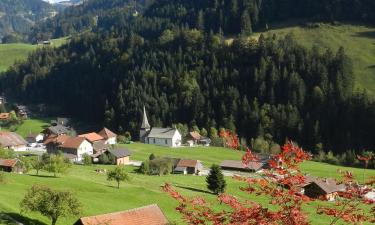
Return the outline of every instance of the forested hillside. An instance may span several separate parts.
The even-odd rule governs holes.
[[[16,65],[6,72],[0,81],[1,87],[8,95],[29,102],[42,102],[61,107],[61,111],[83,119],[92,119],[120,132],[130,130],[136,138],[140,124],[141,110],[144,104],[150,115],[151,125],[170,126],[174,123],[182,123],[206,128],[215,127],[229,128],[248,140],[254,137],[265,137],[280,143],[289,137],[314,152],[316,146],[340,152],[350,149],[360,150],[375,147],[375,141],[371,133],[375,126],[375,102],[365,94],[353,93],[354,77],[351,60],[347,57],[343,48],[336,51],[327,50],[322,52],[315,48],[303,48],[289,34],[286,38],[261,36],[257,41],[248,39],[245,34],[250,33],[252,29],[277,19],[303,16],[299,9],[306,11],[306,17],[324,19],[347,19],[373,21],[367,10],[374,4],[370,1],[355,1],[352,14],[345,15],[349,1],[304,1],[305,5],[296,3],[301,1],[244,1],[197,1],[174,1],[159,0],[136,16],[132,7],[117,8],[102,13],[93,29],[71,39],[70,43],[60,48],[43,48],[30,55],[27,61]],[[231,45],[226,44],[224,34],[241,34]],[[333,8],[326,9],[328,3],[340,4],[330,6],[342,6],[342,11],[333,13]],[[223,20],[208,19],[219,12]],[[101,0],[92,0],[91,4],[104,4]],[[253,15],[256,8],[260,9],[258,17]],[[234,12],[229,4],[237,2]],[[119,1],[105,1],[106,4],[115,4]],[[231,15],[241,15],[235,18]],[[295,10],[283,11],[291,8]]]
[[[35,22],[40,21],[44,19],[53,15],[54,11],[53,7],[49,4],[41,0],[0,0],[0,41],[3,36],[9,35],[18,36],[19,40],[24,37],[20,34],[24,34],[30,31],[31,26],[33,26]]]

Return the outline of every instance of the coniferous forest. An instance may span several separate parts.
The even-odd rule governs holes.
[[[291,34],[284,37],[260,36],[258,40],[246,38],[254,30],[267,29],[268,23],[290,19],[305,19],[309,21],[353,21],[375,23],[375,4],[372,0],[342,1],[312,0],[189,0],[166,0],[142,1],[138,7],[140,13],[136,15],[133,1],[121,8],[113,1],[91,0],[79,10],[81,16],[76,18],[69,7],[59,19],[45,22],[54,24],[43,30],[34,28],[35,35],[55,37],[73,34],[70,43],[59,48],[44,47],[31,54],[27,60],[16,64],[0,78],[1,89],[12,97],[28,103],[44,103],[59,107],[62,112],[79,118],[99,122],[118,131],[131,131],[136,138],[140,124],[142,107],[146,106],[151,124],[155,126],[170,126],[176,123],[200,126],[207,129],[224,127],[235,131],[243,138],[267,137],[281,144],[287,138],[291,138],[303,146],[314,151],[318,145],[338,153],[351,149],[359,151],[375,147],[375,141],[372,132],[375,128],[375,101],[363,91],[354,90],[354,77],[351,60],[345,55],[345,49],[341,48],[336,52],[315,47],[308,49],[298,45]],[[95,21],[84,23],[78,22],[93,5],[113,3],[113,6],[95,16]],[[80,24],[74,29],[61,29],[59,20],[71,27]],[[226,41],[226,35],[236,35],[232,44]]]

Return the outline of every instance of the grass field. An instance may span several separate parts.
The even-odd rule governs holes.
[[[115,183],[106,181],[105,174],[96,174],[95,168],[108,168],[112,166],[73,166],[68,173],[57,178],[50,177],[50,174],[42,173],[41,176],[35,176],[33,171],[28,175],[7,174],[7,184],[0,186],[0,212],[25,221],[29,224],[48,224],[49,222],[46,218],[36,213],[32,213],[20,214],[19,203],[29,187],[34,184],[43,184],[54,188],[61,189],[70,190],[75,193],[81,202],[84,209],[82,215],[85,216],[112,212],[124,210],[149,204],[157,203],[171,221],[175,221],[179,224],[183,224],[179,214],[175,212],[176,202],[161,191],[161,186],[166,182],[173,184],[179,191],[188,196],[203,196],[213,202],[215,197],[206,192],[206,188],[205,177],[176,175],[158,176],[147,176],[135,173],[132,166],[125,167],[130,174],[131,180],[122,184],[119,190],[115,188]],[[146,160],[151,153],[160,156],[170,156],[203,160],[204,166],[208,167],[213,163],[219,163],[225,159],[240,159],[241,153],[233,150],[213,147],[191,148],[183,148],[175,149],[135,143],[124,146],[132,150],[132,160]],[[326,176],[328,171],[332,171],[333,176],[338,167],[314,162],[305,162],[303,166],[304,171],[315,175]],[[238,190],[241,184],[229,177],[226,178],[228,185],[227,192],[241,198],[251,199],[267,205],[267,199],[261,197],[249,196]],[[327,224],[327,218],[319,215],[315,215],[310,217],[312,224]],[[316,206],[319,202],[311,202],[305,209],[307,213],[313,214]],[[78,218],[67,218],[59,220],[58,224],[63,225],[71,224]],[[375,170],[367,170],[367,176],[375,176]],[[350,168],[355,173],[362,174],[362,170]],[[223,206],[217,205],[213,206],[219,208]]]
[[[373,27],[362,25],[341,25],[335,26],[327,24],[322,24],[317,28],[309,28],[297,26],[290,24],[284,24],[273,27],[273,28],[265,34],[270,34],[285,35],[289,33],[292,33],[299,43],[310,48],[315,45],[319,47],[323,50],[327,48],[332,48],[335,52],[339,47],[343,46],[347,54],[353,61],[354,71],[356,79],[356,89],[367,90],[370,94],[375,94],[375,27]]]
[[[37,134],[43,131],[44,127],[49,125],[51,120],[49,119],[26,119],[28,120],[24,120],[22,124],[17,128],[16,133],[20,134],[23,137],[25,137],[31,133],[33,134]]]
[[[38,48],[38,45],[25,44],[21,43],[16,43],[18,44],[0,44],[0,72],[4,71],[9,68],[9,66],[13,65],[17,60],[23,60],[27,58],[28,54],[37,48]],[[55,39],[51,40],[53,44],[53,46],[58,47],[62,45],[68,41],[68,37],[63,37],[65,38]]]

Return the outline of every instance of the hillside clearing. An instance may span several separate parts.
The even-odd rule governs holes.
[[[310,28],[298,26],[293,26],[283,27],[280,25],[263,34],[267,35],[271,35],[275,34],[279,36],[284,36],[287,34],[292,33],[298,42],[304,46],[310,48],[313,46],[317,46],[323,50],[329,48],[336,52],[341,46],[345,48],[346,53],[353,61],[354,72],[356,79],[356,89],[361,90],[365,89],[368,93],[375,94],[375,27],[363,25],[351,25],[347,24],[334,26],[335,25],[323,24],[319,24],[317,28]],[[260,35],[258,32],[256,36]]]

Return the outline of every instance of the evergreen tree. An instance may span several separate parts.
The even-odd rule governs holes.
[[[226,182],[223,174],[220,167],[217,165],[213,164],[210,169],[210,172],[206,179],[207,184],[207,188],[211,191],[217,195],[224,192],[226,187]]]
[[[244,10],[241,17],[241,34],[247,36],[252,34],[252,25],[250,16],[248,10]]]

